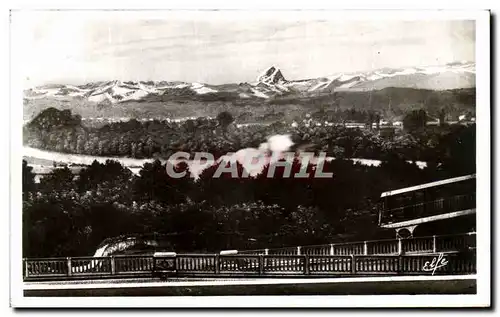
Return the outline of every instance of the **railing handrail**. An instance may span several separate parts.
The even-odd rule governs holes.
[[[221,256],[220,254],[214,253],[179,253],[175,255],[178,257],[190,257],[188,256],[195,257],[208,257]]]
[[[341,243],[324,244],[320,245],[313,245],[299,246],[302,250],[311,247],[327,247],[334,246],[355,245],[367,243],[380,242],[396,242],[399,240],[406,241],[410,241],[418,239],[426,239],[459,236],[469,236],[476,235],[476,232],[468,232],[467,233],[451,234],[426,236],[409,238],[407,239],[392,239],[370,240]],[[90,261],[95,260],[105,260],[113,258],[117,259],[130,258],[154,258],[153,254],[149,255],[115,255],[99,257],[86,256],[72,257],[61,257],[39,258],[23,258],[24,261],[34,262],[35,261],[65,261],[69,259],[72,260]],[[187,258],[191,257],[195,258],[222,257],[240,257],[257,256],[259,255],[240,253],[233,255],[230,254],[226,255],[221,255],[217,253],[181,253],[176,255],[176,258]],[[291,257],[300,258],[306,255],[309,256],[322,256],[324,257],[329,256],[342,257],[344,256],[349,257],[349,255],[314,255],[300,254],[302,255],[295,254],[291,255],[269,254],[261,256],[270,257]],[[290,250],[288,249],[296,250],[298,246],[294,246],[290,247],[276,248],[267,249],[269,251]],[[266,249],[257,249],[255,250],[244,250],[240,252],[264,252]],[[377,255],[367,255],[370,256],[379,256]]]
[[[153,257],[153,254],[145,254],[141,255],[133,254],[128,255],[126,254],[121,254],[117,255],[111,255],[108,257],[114,257],[115,259],[122,258],[146,258]]]
[[[111,258],[111,256],[102,256],[98,257],[88,256],[80,256],[76,257],[68,257],[72,260],[81,260],[85,261],[89,260],[103,260]]]
[[[157,267],[156,262],[145,268],[131,262],[132,270],[122,270],[112,265],[101,271],[73,271],[69,265],[66,270],[59,268],[55,271],[44,265],[37,267],[36,263],[29,268],[25,268],[25,278],[41,279],[45,278],[79,276],[83,278],[89,278],[107,276],[126,276],[122,274],[149,274],[165,272],[175,273],[179,276],[189,276],[193,274],[213,275],[217,276],[234,273],[245,276],[270,276],[280,274],[284,276],[291,274],[305,276],[323,274],[345,274],[349,275],[384,274],[414,274],[422,273],[426,274],[425,265],[434,260],[436,255],[422,255],[291,255],[287,256],[273,255],[227,255],[216,258],[220,260],[213,263],[205,263],[197,261],[196,264],[182,267],[177,267],[175,263],[166,267]],[[442,270],[441,274],[472,274],[476,272],[475,259],[475,252],[466,251],[453,254],[449,254],[451,265]],[[224,262],[224,260],[237,258],[250,259],[254,261],[230,263]],[[212,255],[208,255],[204,257],[212,260]],[[460,257],[460,255],[471,255],[471,257]],[[409,268],[405,263],[413,263]],[[151,255],[153,261],[158,260]],[[113,257],[109,256],[111,263]]]
[[[467,233],[449,234],[439,235],[435,235],[416,237],[404,239],[387,239],[367,240],[363,240],[350,242],[330,243],[321,244],[315,245],[307,245],[301,246],[300,245],[301,249],[313,247],[325,247],[334,246],[355,245],[367,243],[380,242],[396,242],[399,240],[423,239],[425,238],[430,239],[434,237],[438,238],[443,237],[462,236],[466,236],[475,235],[477,232],[465,232]],[[298,246],[288,246],[290,247],[269,248],[266,250],[272,251],[292,249],[296,249]],[[240,252],[263,252],[267,249],[254,249],[252,250],[243,250]]]
[[[68,259],[66,258],[71,258],[73,257],[51,257],[43,258],[37,257],[39,258],[23,258],[24,261],[65,261]]]
[[[403,254],[399,255],[391,254],[381,254],[365,255],[361,254],[349,255],[309,255],[305,254],[299,255],[263,255],[249,254],[245,255],[239,254],[232,254],[228,255],[222,255],[218,257],[223,258],[257,258],[261,257],[266,258],[313,258],[353,258],[351,257],[364,258],[362,257],[369,258],[371,257],[376,258],[386,258],[409,257],[423,257],[430,256],[427,254]],[[457,251],[444,251],[439,253],[444,253],[448,254],[455,253],[457,254],[461,252]],[[178,254],[176,256],[169,258],[173,259],[181,255],[188,257],[191,255],[189,254]],[[107,256],[102,259],[112,259],[117,257],[111,256]],[[155,259],[155,257],[151,255],[152,256],[143,256],[146,258]],[[24,259],[31,261],[44,261],[46,260]],[[205,258],[210,258],[214,255],[205,255]],[[58,258],[62,261],[66,261],[66,258]],[[128,258],[127,256],[124,257]]]
[[[358,254],[352,255],[358,258],[377,258],[398,257],[425,257],[430,255],[431,254],[435,254],[431,252],[429,255],[429,253],[417,254],[407,253],[399,255],[397,254],[376,254],[370,255]],[[443,252],[438,252],[436,253],[444,254],[448,255],[457,254],[460,252],[458,251],[441,251]],[[338,257],[334,255],[332,256],[328,256],[331,257]],[[352,257],[349,255],[345,257]]]

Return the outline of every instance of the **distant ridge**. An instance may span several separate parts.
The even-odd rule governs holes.
[[[299,98],[328,94],[340,91],[359,91],[382,90],[386,88],[407,88],[433,90],[437,91],[475,87],[475,62],[455,62],[439,66],[396,68],[385,68],[373,71],[352,73],[338,73],[324,77],[302,80],[287,80],[281,69],[274,65],[266,69],[257,77],[255,82],[249,83],[214,85],[199,83],[156,81],[123,81],[115,80],[90,83],[83,85],[52,84],[33,88],[24,91],[24,97],[26,101],[51,100],[55,103],[64,102],[86,102],[104,107],[119,103],[130,102],[147,102],[177,100],[181,98],[189,98],[202,101],[267,99],[285,96],[289,98],[295,96]]]

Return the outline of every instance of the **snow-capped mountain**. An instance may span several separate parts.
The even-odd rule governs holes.
[[[452,63],[441,66],[415,67],[395,69],[387,68],[368,72],[348,73],[338,73],[325,77],[306,80],[287,81],[279,69],[273,66],[269,68],[265,71],[257,78],[257,82],[267,86],[271,89],[283,91],[312,92],[331,92],[335,90],[378,90],[389,87],[398,87],[437,90],[442,90],[475,87],[475,63],[467,62],[461,62],[457,63]]]
[[[166,91],[175,90],[187,89],[197,94],[217,93],[216,89],[211,88],[207,85],[199,83],[160,82],[123,82],[115,80],[116,81],[92,83],[80,86],[68,85],[48,85],[29,89],[24,92],[26,99],[38,99],[48,97],[72,97],[81,99],[85,99],[91,102],[100,103],[106,102],[113,103],[140,100],[149,95],[163,95]]]
[[[327,94],[336,91],[379,90],[389,87],[397,87],[438,90],[475,87],[475,63],[469,62],[459,62],[438,66],[399,68],[400,69],[386,68],[368,72],[348,73],[339,73],[324,77],[304,80],[287,80],[280,69],[275,66],[270,67],[262,72],[257,78],[255,82],[249,83],[217,85],[198,83],[173,82],[159,81],[118,81],[98,82],[81,85],[47,85],[26,90],[23,94],[27,100],[45,99],[73,99],[82,100],[97,104],[113,104],[122,102],[155,100],[159,98],[169,97],[174,99],[179,97],[200,98],[211,96],[223,95],[227,98],[250,99],[267,99],[282,95],[298,94],[303,95]]]
[[[270,84],[281,84],[286,83],[286,81],[283,75],[282,76],[281,70],[273,66],[264,71],[257,79],[257,82],[260,82]]]

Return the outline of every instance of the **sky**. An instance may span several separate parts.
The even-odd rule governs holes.
[[[104,12],[100,14],[72,11],[53,11],[49,12],[20,12],[12,16],[11,32],[12,52],[19,64],[17,69],[26,86],[35,86],[49,83],[78,84],[103,80],[158,80],[196,82],[214,84],[252,82],[262,71],[271,66],[278,66],[287,80],[314,78],[342,72],[364,71],[387,67],[439,65],[457,61],[475,61],[475,21],[453,20],[355,20],[303,18],[299,16],[282,18],[276,14],[266,16],[226,14],[222,17],[208,14],[189,16],[171,14],[148,16]]]

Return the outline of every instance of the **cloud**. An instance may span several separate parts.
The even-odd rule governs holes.
[[[475,60],[475,27],[473,21],[391,21],[378,20],[370,21],[303,20],[281,19],[277,16],[272,19],[237,19],[227,15],[225,19],[212,19],[204,15],[197,19],[185,19],[171,15],[160,15],[155,19],[144,19],[135,14],[103,13],[88,16],[67,12],[62,12],[39,16],[35,14],[28,15],[17,27],[23,30],[15,36],[16,47],[23,60],[23,76],[31,78],[33,83],[39,84],[70,79],[74,82],[91,81],[95,79],[112,79],[177,80],[218,84],[232,82],[252,81],[261,70],[277,63],[288,79],[312,78],[339,72],[359,71],[385,67],[419,66],[463,60]]]

